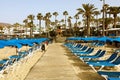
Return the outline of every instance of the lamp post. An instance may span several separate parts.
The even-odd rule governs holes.
[[[103,13],[103,19],[102,26],[103,30],[102,35],[105,36],[105,9],[104,4],[105,6],[105,0],[101,0],[99,1],[103,1],[103,7],[102,5]]]

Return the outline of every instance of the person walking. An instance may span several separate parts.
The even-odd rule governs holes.
[[[45,44],[43,42],[41,48],[42,52],[45,52]]]

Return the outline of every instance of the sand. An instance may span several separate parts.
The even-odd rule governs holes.
[[[7,67],[3,73],[1,70],[0,75],[0,80],[24,80],[24,79],[30,70],[40,58],[42,55],[44,53],[39,50],[36,50],[38,51],[34,51],[31,55],[26,56],[24,59],[22,59],[19,61],[15,63],[11,66]],[[2,49],[1,50],[0,48],[1,52],[5,51],[3,52],[5,53],[0,53],[0,56],[1,54],[0,59],[8,58],[10,55],[16,55],[16,48],[6,47]],[[21,50],[23,50],[21,51],[25,50],[26,47],[23,47]]]

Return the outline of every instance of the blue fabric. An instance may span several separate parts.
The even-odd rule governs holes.
[[[21,48],[23,44],[24,45],[33,46],[33,43],[35,43],[39,44],[45,41],[49,41],[49,39],[47,38],[38,38],[34,39],[18,39],[4,40],[0,40],[0,48],[4,48],[4,46],[14,46],[18,48]]]
[[[3,65],[1,66],[0,67],[0,71],[6,66],[2,64],[5,64],[7,64],[5,63],[9,60],[5,59],[2,59],[4,60],[0,60],[0,64],[1,64]]]
[[[120,37],[116,37],[118,38],[113,39],[113,41],[120,42]]]
[[[85,37],[87,38],[82,38],[83,41],[95,41],[99,38],[95,37]]]
[[[32,44],[29,40],[23,39],[20,40],[18,40],[18,43],[22,45],[27,45],[31,47],[35,44]]]
[[[117,57],[118,53],[113,53],[109,58],[105,60],[101,60],[91,61],[87,61],[88,64],[92,63],[105,62],[109,62],[113,60]]]
[[[118,57],[117,58],[117,59],[112,62],[107,62],[109,61],[104,62],[94,63],[90,63],[90,65],[97,66],[114,66],[120,64],[120,56]]]
[[[14,46],[18,48],[21,48],[22,46],[22,45],[18,43],[16,39],[11,39],[13,40],[6,40],[6,42],[4,42],[5,46]]]
[[[117,72],[113,71],[115,72],[111,71],[98,71],[98,74],[103,75],[107,75],[109,77],[119,77],[120,76],[120,72]]]
[[[20,56],[16,55],[13,55],[8,57],[11,59],[18,58]]]
[[[13,64],[15,62],[11,61],[14,59],[18,61],[20,58],[23,58],[19,55],[11,55],[13,56],[9,56],[10,61],[11,60],[10,64]]]
[[[67,38],[67,40],[82,40],[82,38],[80,37],[69,37],[71,38]]]
[[[4,46],[8,45],[6,44],[6,40],[0,40],[0,48],[4,48]]]
[[[120,78],[108,78],[108,80],[120,80]]]
[[[99,54],[101,54],[101,50],[98,50],[96,54],[94,55],[90,55],[84,56],[80,56],[80,58],[94,58],[98,57]]]
[[[104,37],[70,37],[65,40],[77,40],[90,41],[97,41],[108,42],[106,41],[112,42],[113,40],[113,38],[110,38],[106,36],[102,36]],[[120,42],[120,38],[118,41]]]
[[[5,48],[3,47],[5,46],[0,44],[0,48]]]
[[[0,64],[2,64],[6,63],[7,59],[6,60],[4,59],[2,60],[0,60]]]
[[[81,52],[76,55],[80,56],[78,55],[84,55],[92,53],[94,50],[94,48],[90,48],[90,49],[84,52]]]
[[[108,37],[105,36],[98,38],[98,41],[106,42],[107,38]]]
[[[105,62],[101,62],[97,63],[90,63],[90,65],[97,66],[114,66],[116,65],[111,63]]]
[[[74,53],[86,52],[84,51],[90,49],[87,47],[89,46],[83,46],[83,47],[77,50],[75,49],[77,48],[73,48],[70,50]],[[87,49],[87,48],[88,48],[89,49]]]

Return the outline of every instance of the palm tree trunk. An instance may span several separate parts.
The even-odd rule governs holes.
[[[41,20],[39,20],[39,36],[41,36]]]
[[[90,36],[90,17],[88,15],[87,20],[87,36]]]
[[[28,24],[26,22],[25,25],[26,29],[25,27],[26,31],[26,39],[27,37],[27,30]]]
[[[47,21],[45,21],[45,26],[46,38],[47,36]]]
[[[77,25],[78,19],[76,19],[76,27]]]
[[[116,28],[116,20],[117,22],[116,18],[117,20],[117,15],[115,13],[114,16],[114,28]],[[115,31],[115,35],[117,35],[117,31]]]
[[[114,14],[114,28],[116,28],[116,21],[117,15]]]
[[[33,32],[33,21],[31,21],[30,28],[30,38],[32,38]]]
[[[65,30],[66,28],[66,14],[65,16]]]
[[[55,24],[54,27],[55,25],[54,29],[55,29],[56,25],[56,15],[55,17],[55,21],[54,19]]]
[[[30,38],[32,38],[32,26],[30,26]]]

